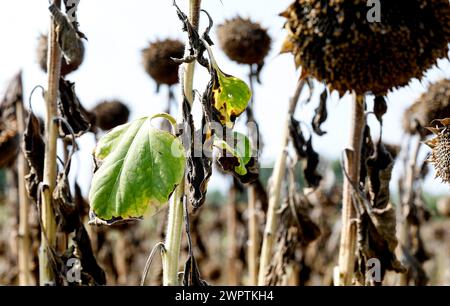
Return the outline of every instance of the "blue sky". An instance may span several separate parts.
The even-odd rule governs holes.
[[[88,1],[82,0],[79,7],[79,18],[81,29],[88,37],[86,60],[79,70],[68,77],[71,81],[75,81],[77,92],[82,103],[89,109],[104,98],[120,98],[131,107],[132,118],[163,111],[166,97],[165,88],[157,96],[155,83],[145,74],[141,64],[141,50],[150,41],[169,37],[183,39],[186,35],[180,31],[180,24],[170,0],[156,0],[152,1],[136,0],[119,1],[103,0]],[[263,86],[257,86],[255,91],[256,107],[256,116],[259,120],[265,143],[263,162],[267,164],[274,160],[289,99],[294,89],[297,75],[291,55],[277,55],[286,32],[281,29],[285,20],[277,15],[290,4],[291,0],[262,1],[254,0],[203,0],[203,6],[211,15],[217,24],[238,14],[259,22],[269,30],[274,42],[262,76]],[[26,97],[35,85],[46,85],[46,77],[36,63],[35,50],[39,34],[46,32],[49,24],[47,0],[0,1],[0,40],[2,44],[0,51],[0,94],[9,79],[19,70],[23,68]],[[389,111],[385,117],[384,138],[388,143],[400,143],[402,139],[401,119],[404,110],[426,90],[428,83],[450,77],[450,63],[446,60],[440,60],[435,68],[430,71],[422,82],[414,79],[410,85],[393,93],[388,96]],[[323,157],[330,159],[338,158],[346,145],[350,118],[349,111],[350,101],[348,95],[339,101],[335,94],[328,107],[329,118],[323,127],[329,134],[314,139],[314,145]],[[84,190],[88,188],[91,169],[90,156],[94,144],[92,136],[87,135],[80,142],[82,151],[76,154],[74,166],[83,165],[71,176],[77,176]],[[246,79],[248,67],[237,65],[228,60],[216,45],[214,51],[220,66],[225,72]],[[449,193],[449,187],[429,179],[426,184],[428,191]],[[205,70],[197,69],[195,88],[202,90],[209,78]],[[299,109],[297,116],[309,122],[316,106],[312,104]],[[33,108],[40,114],[43,110],[43,101],[37,94],[33,99]],[[214,177],[211,183],[213,188],[223,186],[224,179]],[[187,0],[178,0],[180,6],[185,9]],[[373,130],[377,130],[375,122],[370,120]],[[318,91],[313,98],[318,98]],[[212,38],[216,39],[213,31]]]

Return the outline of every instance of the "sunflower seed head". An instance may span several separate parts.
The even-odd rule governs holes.
[[[241,64],[259,64],[263,63],[264,59],[270,51],[271,43],[271,39],[266,30],[258,23],[252,22],[251,20],[242,18],[238,16],[232,19],[226,21],[217,27],[217,33],[220,45],[228,57],[234,61]]]
[[[446,125],[442,128],[433,128],[433,133],[437,136],[425,143],[432,148],[432,152],[430,157],[428,161],[434,165],[436,172],[436,178],[440,178],[443,182],[450,183],[450,125]],[[442,120],[441,122],[446,122],[447,124],[450,119],[447,119],[447,121]]]
[[[287,40],[283,47],[283,51],[293,51],[296,64],[320,81],[325,81],[342,95],[349,90],[353,90],[358,94],[372,93],[376,95],[385,95],[389,90],[408,84],[411,78],[421,78],[425,70],[435,64],[438,58],[447,57],[448,45],[450,38],[450,5],[448,0],[381,0],[381,22],[369,22],[367,16],[369,9],[366,0],[295,0],[289,8],[281,15],[287,19],[285,27],[288,33]]]
[[[112,129],[120,125],[127,123],[129,116],[130,112],[128,107],[123,103],[117,100],[113,100],[109,101],[104,101],[99,103],[95,107],[91,112],[95,115],[95,122],[97,126],[103,130],[107,131]]]
[[[433,128],[426,128],[439,118],[450,118],[450,80],[445,79],[431,85],[425,93],[419,97],[419,99],[406,110],[403,117],[403,127],[406,132],[410,134],[414,134],[418,133],[424,137],[433,133],[436,134]],[[445,126],[450,124],[441,123]]]
[[[166,39],[167,40],[157,41],[149,44],[149,46],[142,51],[142,61],[145,69],[149,76],[154,79],[157,84],[173,85],[178,83],[178,75],[179,63],[174,62],[173,58],[182,58],[184,54],[184,44],[178,40]]]

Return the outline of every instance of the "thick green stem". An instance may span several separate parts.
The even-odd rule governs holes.
[[[52,17],[51,19],[48,43],[48,86],[45,98],[47,111],[46,113],[45,130],[46,140],[44,164],[44,186],[42,190],[41,216],[43,228],[41,230],[41,244],[39,252],[39,263],[40,285],[54,284],[54,277],[49,260],[48,248],[54,248],[56,241],[56,224],[52,201],[52,193],[55,185],[56,175],[57,140],[58,134],[57,124],[53,120],[57,115],[57,107],[58,87],[60,75],[61,53],[57,40],[56,25]],[[53,0],[53,2],[59,9],[61,6],[61,0]]]
[[[303,88],[305,84],[305,79],[302,77],[298,82],[294,96],[291,100],[283,129],[282,140],[278,157],[275,163],[271,181],[270,193],[268,210],[266,216],[266,223],[261,251],[259,272],[258,279],[258,285],[261,286],[265,285],[265,279],[269,267],[274,239],[274,234],[276,227],[276,212],[279,206],[281,190],[281,187],[285,172],[287,155],[286,148],[288,144],[289,136],[289,128],[290,118],[294,113]]]
[[[185,187],[185,177],[175,191],[173,200],[169,204],[169,211],[166,236],[163,255],[163,286],[169,286],[178,285],[178,273],[180,249],[182,231],[183,217],[183,202]],[[188,63],[180,67],[183,72],[183,97],[184,95],[192,106],[194,100],[193,91],[193,83],[195,67],[195,62]],[[198,30],[201,0],[190,0],[190,5],[189,20],[194,28]],[[179,108],[179,121],[182,122],[183,120],[182,112],[183,108],[183,100],[181,98]],[[190,52],[189,51],[187,46],[186,53]],[[188,40],[185,46],[189,45]]]
[[[339,264],[335,279],[335,285],[346,286],[351,285],[354,271],[356,247],[356,223],[352,220],[356,217],[352,199],[352,184],[356,184],[359,180],[362,141],[363,137],[363,132],[365,124],[365,100],[363,96],[353,94],[352,113],[352,118],[350,134],[350,149],[345,157],[345,169],[348,174],[348,178],[344,176],[342,217],[342,228],[339,255]]]
[[[182,236],[183,214],[184,180],[175,191],[173,199],[169,206],[169,212],[166,235],[164,244],[163,261],[163,286],[178,286],[179,259],[181,240]]]

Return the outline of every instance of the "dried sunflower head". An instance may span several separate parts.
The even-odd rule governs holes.
[[[142,58],[144,67],[147,73],[155,80],[158,85],[162,84],[171,85],[178,83],[178,72],[179,64],[172,60],[172,58],[182,58],[184,54],[184,44],[178,40],[166,39],[167,40],[152,42],[146,49],[142,50]]]
[[[436,137],[426,142],[427,145],[432,148],[432,152],[429,161],[434,165],[436,172],[436,178],[440,177],[443,182],[450,183],[450,118],[441,120],[437,120],[444,127],[428,128]]]
[[[19,152],[20,141],[19,140],[19,135],[17,131],[17,123],[15,120],[6,122],[0,119],[0,168],[7,167],[11,166],[15,160]]]
[[[367,17],[371,7],[367,5],[367,0],[295,0],[293,4],[281,15],[288,19],[285,26],[289,34],[283,48],[283,52],[294,52],[296,64],[318,80],[326,82],[341,94],[353,90],[358,94],[372,93],[376,95],[383,95],[393,88],[407,85],[411,78],[421,78],[425,70],[431,67],[438,58],[447,57],[448,45],[450,38],[450,5],[448,0],[381,0],[381,22],[370,22]]]
[[[65,76],[73,72],[79,68],[82,63],[84,59],[84,55],[85,51],[84,44],[80,40],[80,46],[81,56],[74,60],[68,63],[64,56],[62,57],[61,64],[61,76]],[[41,34],[38,41],[37,54],[38,64],[44,72],[47,72],[47,64],[48,42],[48,36]]]
[[[258,23],[253,22],[248,19],[244,19],[240,17],[236,17],[218,26],[217,31],[219,42],[221,47],[229,58],[241,64],[261,64],[269,52],[271,44],[271,39],[266,30]]]
[[[441,198],[437,203],[436,207],[438,212],[440,216],[443,216],[450,217],[450,197],[445,197],[447,198]]]
[[[450,80],[443,80],[431,85],[426,93],[425,93],[412,105],[406,110],[403,119],[403,126],[405,131],[410,134],[418,133],[424,137],[431,134],[430,130],[426,129],[432,122],[433,120],[443,118],[450,118]]]
[[[110,101],[104,101],[97,104],[95,108],[91,111],[95,116],[95,124],[93,124],[106,131],[114,128],[119,125],[125,124],[128,120],[130,112],[128,108],[125,104],[121,102],[116,100]]]

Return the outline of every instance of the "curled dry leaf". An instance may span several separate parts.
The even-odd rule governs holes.
[[[312,144],[312,137],[310,137],[306,144],[306,164],[304,168],[304,176],[307,183],[309,187],[318,187],[322,178],[322,177],[317,171],[317,170],[319,163],[319,154],[315,151],[314,150]]]
[[[210,178],[212,174],[212,160],[211,156],[206,156],[204,150],[208,149],[209,146],[204,144],[207,142],[211,142],[211,132],[204,136],[202,130],[195,131],[194,124],[189,104],[185,98],[184,105],[185,110],[183,111],[184,117],[184,124],[187,124],[189,128],[187,130],[191,131],[190,139],[201,139],[200,143],[196,143],[196,141],[191,141],[187,163],[187,180],[189,187],[189,201],[195,210],[201,207],[204,203],[206,199],[207,187]],[[205,124],[205,120],[209,122],[204,114],[203,120]]]
[[[86,229],[81,222],[80,225],[76,230],[73,240],[76,246],[76,249],[74,253],[80,261],[82,269],[81,273],[82,275],[82,284],[95,285],[106,285],[106,276],[104,271],[99,265],[94,254],[89,236]]]
[[[384,97],[382,96],[376,96],[374,102],[374,113],[377,119],[380,123],[382,122],[382,118],[387,111],[388,107],[387,108],[387,103]]]
[[[283,279],[286,275],[286,269],[292,261],[304,263],[304,254],[308,245],[319,237],[321,233],[320,228],[311,219],[308,215],[311,207],[310,203],[305,196],[297,191],[295,173],[295,163],[288,168],[288,180],[289,186],[287,202],[282,207],[280,225],[276,234],[277,240],[275,249],[276,250],[271,262],[266,280],[266,285],[281,285]],[[301,252],[296,252],[299,248]],[[297,258],[300,253],[301,258]]]
[[[29,166],[29,172],[25,178],[27,183],[26,186],[28,193],[31,199],[38,203],[38,186],[43,180],[44,159],[45,153],[45,144],[41,132],[42,128],[39,119],[31,111],[28,117],[24,134],[23,149],[25,156]]]
[[[75,83],[70,82],[61,78],[59,84],[60,99],[58,101],[58,112],[61,117],[65,119],[72,129],[70,132],[67,126],[60,121],[59,131],[61,137],[72,137],[72,132],[73,131],[75,137],[79,137],[91,129],[91,123],[93,120],[94,115],[85,110],[81,104],[75,92]]]
[[[52,15],[57,26],[56,28],[57,34],[57,39],[65,60],[70,65],[79,66],[83,60],[84,56],[84,46],[81,38],[85,38],[84,34],[80,32],[75,28],[73,23],[69,19],[66,15],[64,15],[56,5],[52,4],[49,8],[50,12]]]
[[[377,145],[374,153],[367,161],[367,182],[368,198],[359,190],[357,185],[354,186],[354,200],[359,208],[357,224],[358,234],[359,256],[359,268],[360,275],[365,275],[368,259],[377,258],[381,264],[381,275],[383,280],[386,270],[393,270],[397,272],[403,272],[404,268],[396,257],[395,252],[398,242],[396,236],[396,217],[395,210],[390,201],[389,184],[394,163],[394,159],[384,146],[380,140]]]
[[[307,142],[301,129],[300,122],[296,120],[292,115],[291,117],[289,127],[290,137],[294,146],[298,159],[304,161],[304,166],[303,170],[305,179],[309,187],[315,187],[319,186],[322,176],[317,172],[317,168],[319,164],[319,157],[318,153],[314,151],[312,144],[312,135]]]
[[[327,110],[328,90],[327,91],[326,87],[320,96],[319,106],[317,107],[315,111],[315,115],[312,122],[312,126],[314,131],[317,135],[322,136],[326,134],[326,132],[322,131],[321,126],[327,119],[328,115]]]
[[[74,203],[73,198],[71,194],[70,187],[67,175],[64,170],[58,174],[57,181],[53,194],[54,205],[58,227],[58,230],[62,232],[69,233],[73,232],[76,229],[80,222],[77,208]]]
[[[360,182],[363,186],[364,185],[366,180],[368,168],[367,164],[369,159],[371,158],[374,153],[374,146],[373,141],[371,135],[370,127],[366,124],[365,128],[364,128],[362,144],[361,151],[360,172]]]
[[[297,120],[292,116],[291,116],[289,125],[290,137],[291,139],[297,154],[299,157],[304,158],[307,156],[305,148],[306,140],[303,134],[300,124],[301,123]]]

